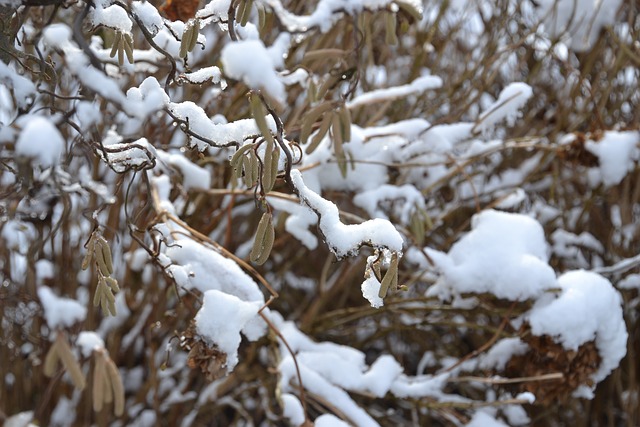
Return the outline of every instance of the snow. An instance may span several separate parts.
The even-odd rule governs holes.
[[[503,371],[506,364],[513,356],[522,355],[528,350],[528,345],[521,341],[518,337],[513,338],[505,338],[500,340],[493,345],[486,354],[481,357],[479,364],[479,368],[489,370],[494,369],[498,371]]]
[[[130,33],[132,29],[132,23],[125,9],[117,5],[108,5],[108,1],[97,1],[94,3],[95,7],[89,17],[92,22],[93,27],[98,27],[101,25],[126,33]]]
[[[297,426],[302,425],[305,420],[304,411],[302,405],[297,397],[292,394],[288,393],[283,393],[281,398],[283,406],[283,416],[288,420],[290,425]]]
[[[275,70],[275,65],[264,44],[259,40],[245,40],[227,44],[222,50],[221,55],[221,60],[225,75],[233,79],[241,80],[252,89],[263,90],[281,104],[283,104],[286,97],[283,83],[279,78]]]
[[[614,186],[620,183],[626,175],[635,169],[640,158],[640,132],[636,131],[626,131],[622,132],[614,131],[606,131],[601,140],[597,141],[588,140],[585,144],[585,148],[599,158],[599,165],[599,178],[606,187]]]
[[[331,414],[324,414],[314,419],[314,427],[350,427],[350,424],[342,420]]]
[[[185,73],[183,75],[179,76],[192,83],[202,84],[210,80],[215,84],[220,83],[222,74],[220,69],[216,66],[209,67],[205,67],[193,72]]]
[[[534,306],[525,316],[534,335],[549,335],[562,344],[565,349],[575,351],[583,344],[594,340],[602,361],[598,369],[592,376],[595,383],[600,382],[617,366],[626,353],[627,333],[622,310],[622,298],[608,280],[598,274],[583,270],[566,272],[557,279],[557,286],[562,290],[558,296],[546,295],[538,300]]]
[[[478,118],[478,123],[482,132],[486,131],[502,121],[506,121],[509,125],[513,124],[516,118],[520,115],[520,111],[533,95],[533,89],[525,83],[519,82],[508,84],[502,91],[497,100],[486,109]]]
[[[500,298],[520,301],[539,297],[545,290],[555,287],[555,273],[547,263],[549,249],[545,239],[543,227],[535,220],[525,215],[509,213],[492,210],[486,210],[473,216],[471,223],[472,230],[454,244],[448,254],[427,248],[427,252],[434,261],[441,275],[436,284],[428,290],[428,295],[447,299],[452,296],[467,293],[490,293]]]
[[[477,411],[473,416],[469,423],[466,424],[466,427],[510,427],[501,421],[495,419],[493,416],[486,412],[481,411]]]
[[[89,358],[95,350],[105,350],[105,344],[103,340],[99,335],[94,332],[83,331],[79,333],[76,343],[79,347],[82,354],[85,358]]]
[[[181,120],[188,121],[190,130],[197,134],[209,139],[222,146],[232,143],[241,143],[247,138],[261,134],[254,119],[242,119],[229,123],[217,123],[207,116],[204,110],[196,104],[190,101],[186,101],[179,103],[169,103],[167,106],[170,111]],[[198,147],[198,151],[203,151],[209,147],[209,144],[194,137],[191,143]],[[266,116],[268,126],[274,131],[276,128],[272,116]]]
[[[340,258],[357,252],[360,246],[367,244],[377,248],[387,248],[393,251],[402,252],[403,238],[390,222],[380,219],[372,219],[359,224],[345,225],[340,221],[338,208],[335,204],[325,199],[307,187],[302,179],[301,173],[297,170],[291,170],[291,176],[292,180],[302,201],[319,215],[319,226],[329,247],[336,256]]]
[[[188,238],[177,239],[164,253],[173,264],[167,266],[167,271],[172,274],[178,285],[188,290],[196,289],[204,293],[209,290],[217,290],[238,297],[242,301],[264,303],[264,297],[257,284],[233,261],[226,258],[214,250],[206,247]]]
[[[5,86],[13,92],[15,102],[18,107],[25,110],[35,99],[36,95],[36,88],[33,82],[25,77],[18,74],[6,64],[0,60],[0,84]]]
[[[84,320],[88,310],[81,304],[75,300],[69,298],[59,297],[47,286],[40,286],[37,291],[44,313],[44,317],[50,329],[55,329],[73,326],[76,323]]]
[[[179,170],[183,177],[182,184],[185,191],[196,189],[208,190],[211,185],[211,176],[208,170],[193,163],[180,153],[167,153],[159,149],[156,153],[159,160]]]
[[[310,15],[300,16],[291,13],[285,8],[280,0],[263,0],[262,2],[272,8],[279,20],[289,33],[304,32],[313,27],[318,27],[323,34],[328,31],[338,19],[342,12],[353,16],[357,16],[364,10],[369,10],[374,11],[388,8],[391,10],[394,4],[392,0],[354,0],[350,1],[320,0],[317,4],[314,10]],[[406,0],[405,3],[412,5],[415,10],[422,14],[422,2],[415,0]]]
[[[616,14],[623,0],[540,0],[536,9],[536,13],[544,23],[544,30],[554,38],[566,34],[569,38],[570,47],[574,50],[580,52],[588,50],[593,46],[602,28],[615,22]]]
[[[359,95],[352,100],[346,103],[346,107],[352,109],[360,106],[376,104],[383,101],[396,99],[406,97],[413,94],[418,94],[425,91],[435,89],[442,87],[442,79],[436,76],[428,76],[417,77],[413,82],[408,84],[384,89],[379,89]]]
[[[379,297],[379,292],[381,284],[372,273],[361,285],[361,290],[364,298],[370,303],[372,307],[377,308],[381,308],[384,304],[383,299]]]
[[[41,116],[30,116],[25,118],[26,122],[15,145],[15,151],[16,155],[25,157],[31,159],[33,164],[41,167],[46,168],[58,165],[60,162],[65,150],[65,141],[59,130],[55,127],[51,121]]]
[[[394,205],[396,215],[402,224],[408,223],[412,212],[417,208],[420,209],[425,209],[424,197],[420,191],[414,186],[406,184],[402,186],[386,185],[382,185],[376,189],[364,191],[354,196],[353,203],[365,210],[372,217],[388,219],[387,215],[378,207],[384,202],[397,201]]]
[[[142,23],[152,36],[155,36],[163,27],[163,20],[158,11],[153,5],[153,4],[147,1],[133,1],[131,4],[132,13],[139,18]]]
[[[240,334],[251,319],[255,318],[262,305],[259,301],[246,302],[235,296],[216,290],[209,290],[204,293],[202,306],[195,317],[196,331],[206,340],[209,345],[215,344],[217,348],[227,354],[227,372],[231,372],[238,362],[238,350],[241,340]],[[248,338],[254,340],[259,338],[250,330]]]

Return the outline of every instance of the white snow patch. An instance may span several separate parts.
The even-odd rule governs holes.
[[[32,159],[33,163],[45,168],[56,166],[60,161],[65,149],[65,141],[60,132],[49,119],[39,116],[31,116],[23,128],[15,145],[15,151],[16,155],[25,157]]]
[[[628,336],[621,306],[622,300],[621,296],[607,279],[595,273],[583,270],[569,271],[558,278],[557,285],[562,291],[557,297],[546,295],[538,300],[534,306],[525,316],[535,336],[550,335],[568,350],[576,350],[583,344],[594,340],[602,360],[598,371],[591,376],[596,384],[607,377],[612,370],[616,368],[626,353],[626,344]]]
[[[231,372],[238,362],[238,348],[241,341],[240,332],[243,332],[249,321],[257,317],[262,304],[258,301],[246,302],[235,296],[216,290],[208,290],[203,297],[203,305],[195,316],[196,330],[210,345],[214,344],[222,351],[227,354],[227,372]],[[257,339],[252,330],[247,338],[252,339]]]
[[[71,327],[76,323],[82,321],[86,318],[87,310],[84,306],[75,300],[69,298],[59,297],[47,286],[40,286],[37,290],[38,296],[42,305],[45,319],[50,329],[54,329],[67,327]]]
[[[555,286],[555,273],[547,263],[548,257],[548,248],[542,226],[535,220],[525,215],[509,213],[492,210],[486,210],[473,216],[471,223],[472,230],[453,245],[448,254],[426,248],[442,276],[428,291],[428,295],[448,299],[452,296],[467,293],[491,293],[500,298],[520,301],[539,297],[545,290]]]

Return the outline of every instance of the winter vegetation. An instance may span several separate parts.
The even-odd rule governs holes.
[[[481,426],[636,426],[640,424],[640,68],[640,3],[628,0],[208,0],[131,0],[0,0],[0,421],[6,426]]]

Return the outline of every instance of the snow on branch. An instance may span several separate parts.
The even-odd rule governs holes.
[[[315,9],[310,15],[300,16],[294,14],[285,9],[285,8],[280,0],[260,0],[260,3],[270,7],[278,17],[282,25],[291,33],[302,32],[306,32],[311,28],[318,27],[322,33],[326,32],[339,20],[342,13],[356,15],[365,10],[373,11],[385,9],[393,10],[397,11],[399,6],[408,10],[415,16],[421,15],[423,10],[422,2],[415,0],[405,0],[401,1],[385,0],[362,0],[348,1],[320,0]]]
[[[219,147],[240,146],[245,139],[258,136],[260,132],[254,119],[242,119],[229,123],[213,122],[201,107],[190,101],[186,101],[179,103],[168,102],[167,110],[174,119],[182,123],[187,133],[195,138],[195,142],[191,144],[197,147],[199,151],[205,151],[209,146]],[[276,126],[273,119],[270,115],[265,118],[270,129],[275,132]]]
[[[355,254],[361,246],[366,245],[381,249],[386,248],[392,251],[402,252],[403,238],[390,222],[382,219],[374,219],[366,221],[360,224],[346,225],[342,223],[339,217],[339,210],[335,204],[325,199],[310,189],[304,184],[300,171],[292,169],[291,174],[292,181],[302,202],[317,214],[319,218],[319,228],[332,252],[339,258]]]
[[[392,100],[423,92],[428,90],[437,89],[443,86],[441,77],[427,75],[418,78],[409,84],[388,88],[375,90],[359,95],[345,105],[351,109],[361,106],[366,105],[374,104],[381,101]]]
[[[505,119],[510,126],[520,114],[520,110],[527,102],[533,94],[533,89],[525,83],[519,82],[510,84],[502,90],[497,100],[492,104],[481,114],[476,122],[472,132],[481,131],[486,131]]]

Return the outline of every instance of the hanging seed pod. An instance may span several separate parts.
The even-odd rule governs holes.
[[[123,384],[117,367],[111,359],[106,359],[106,368],[107,374],[111,384],[113,390],[114,402],[114,414],[117,416],[121,416],[124,411],[124,403],[125,405],[124,396],[125,396]]]
[[[106,284],[110,287],[113,292],[119,292],[120,289],[118,284],[117,280],[111,277],[106,277],[105,280]]]
[[[332,109],[333,105],[331,102],[324,102],[313,108],[308,111],[305,116],[301,128],[301,133],[300,140],[301,144],[306,143],[313,129],[313,126],[316,122],[323,114]]]
[[[268,193],[272,188],[271,183],[276,181],[272,177],[277,174],[277,170],[273,170],[273,164],[272,159],[274,155],[273,151],[274,149],[274,144],[268,141],[267,140],[263,158],[262,177],[262,185],[264,193]]]
[[[94,256],[95,244],[95,235],[93,232],[87,244],[87,250],[83,258],[81,266],[82,270],[86,270],[89,266]]]
[[[311,51],[305,52],[302,62],[304,64],[315,61],[320,60],[325,61],[329,58],[335,58],[339,59],[343,58],[347,56],[348,52],[344,50],[335,48],[327,48],[325,49],[319,49]]]
[[[251,188],[253,185],[253,183],[251,171],[251,161],[249,157],[247,156],[243,156],[242,160],[243,168],[243,181],[245,185],[247,188]]]
[[[110,276],[114,272],[113,268],[112,257],[109,245],[107,241],[102,236],[98,236],[96,240],[98,253],[96,254],[96,258],[102,260],[106,269],[109,273],[104,276]]]
[[[48,377],[52,377],[55,373],[56,368],[57,364],[60,359],[55,341],[49,350],[45,358],[44,365],[44,374]]]
[[[336,112],[332,114],[332,133],[334,149],[334,152],[339,169],[343,178],[346,178],[347,174],[347,160],[343,148],[343,132],[341,128],[340,114]]]
[[[133,49],[133,39],[131,34],[127,33],[124,36],[125,41],[124,46],[125,51],[127,59],[130,64],[134,64]]]
[[[254,148],[254,144],[246,144],[238,149],[234,154],[230,160],[230,164],[233,169],[239,169],[242,163],[242,159],[245,154],[246,153],[250,150]]]
[[[307,93],[308,103],[311,104],[317,101],[317,88],[313,78],[309,78],[307,88]]]
[[[195,19],[189,22],[192,22],[192,28],[189,40],[188,49],[189,52],[193,51],[197,43],[200,27],[200,21],[199,19]]]
[[[118,47],[117,51],[118,57],[118,63],[121,67],[124,63],[125,51],[125,38],[123,34],[119,39]]]
[[[245,0],[241,1],[238,9],[239,14],[238,19],[239,24],[243,27],[246,25],[250,17],[253,5],[253,0]]]
[[[259,96],[251,92],[249,96],[250,100],[250,106],[252,115],[260,132],[267,142],[274,143],[273,136],[265,118],[266,114],[266,111]]]
[[[385,12],[384,15],[385,20],[386,42],[389,45],[394,45],[398,44],[397,34],[396,36],[397,23],[395,14],[389,12]]]
[[[416,210],[410,215],[409,228],[415,240],[418,245],[422,245],[424,241],[425,229],[424,222],[421,215],[419,211]]]
[[[267,260],[273,245],[275,234],[274,228],[272,222],[272,214],[265,212],[262,216],[257,228],[253,246],[250,255],[251,261],[261,266]]]
[[[194,25],[194,21],[190,20],[185,26],[182,36],[180,46],[179,53],[179,57],[184,58],[186,57],[188,52],[190,52],[190,48],[192,44],[192,39],[194,35],[197,31]]]
[[[94,369],[92,393],[93,405],[93,410],[96,412],[100,412],[103,408],[103,404],[105,400],[106,371],[104,356],[98,354],[95,358],[95,364]]]
[[[422,11],[418,9],[410,2],[402,0],[396,0],[394,3],[402,10],[409,14],[413,19],[417,21],[421,21],[422,17]]]
[[[78,363],[73,354],[69,345],[59,332],[56,338],[57,351],[63,365],[66,369],[75,387],[80,390],[83,390],[85,386],[85,379]]]
[[[390,287],[397,289],[398,273],[398,258],[397,253],[394,252],[392,255],[390,264],[389,268],[385,274],[381,283],[380,289],[378,295],[381,298],[385,298],[387,294]]]
[[[113,58],[118,53],[118,49],[120,44],[120,41],[123,35],[120,31],[115,31],[114,36],[114,38],[110,54],[110,58]]]
[[[277,147],[273,152],[271,158],[271,165],[270,169],[271,173],[269,180],[266,184],[265,192],[270,192],[274,187],[277,180],[279,161],[280,155],[280,151]]]
[[[102,295],[104,284],[104,276],[103,276],[98,279],[98,283],[94,294],[93,302],[93,306],[96,307],[99,305],[103,297]]]
[[[323,83],[320,87],[317,95],[318,99],[323,99],[325,95],[326,95],[330,88],[334,87],[340,80],[342,75],[338,74],[336,75],[330,75]]]
[[[323,119],[318,130],[305,150],[307,154],[311,154],[318,146],[322,140],[326,135],[330,128],[332,123],[332,114],[328,113],[323,117]]]
[[[342,127],[342,138],[344,143],[347,143],[351,141],[351,126],[352,124],[351,119],[351,115],[349,109],[343,104],[339,110],[341,129]]]
[[[258,15],[258,27],[259,29],[263,29],[265,27],[266,23],[266,12],[265,8],[261,5],[257,5]]]
[[[259,175],[260,165],[258,157],[255,152],[254,150],[250,151],[248,156],[250,161],[250,168],[249,170],[251,178],[252,186],[258,179]]]

